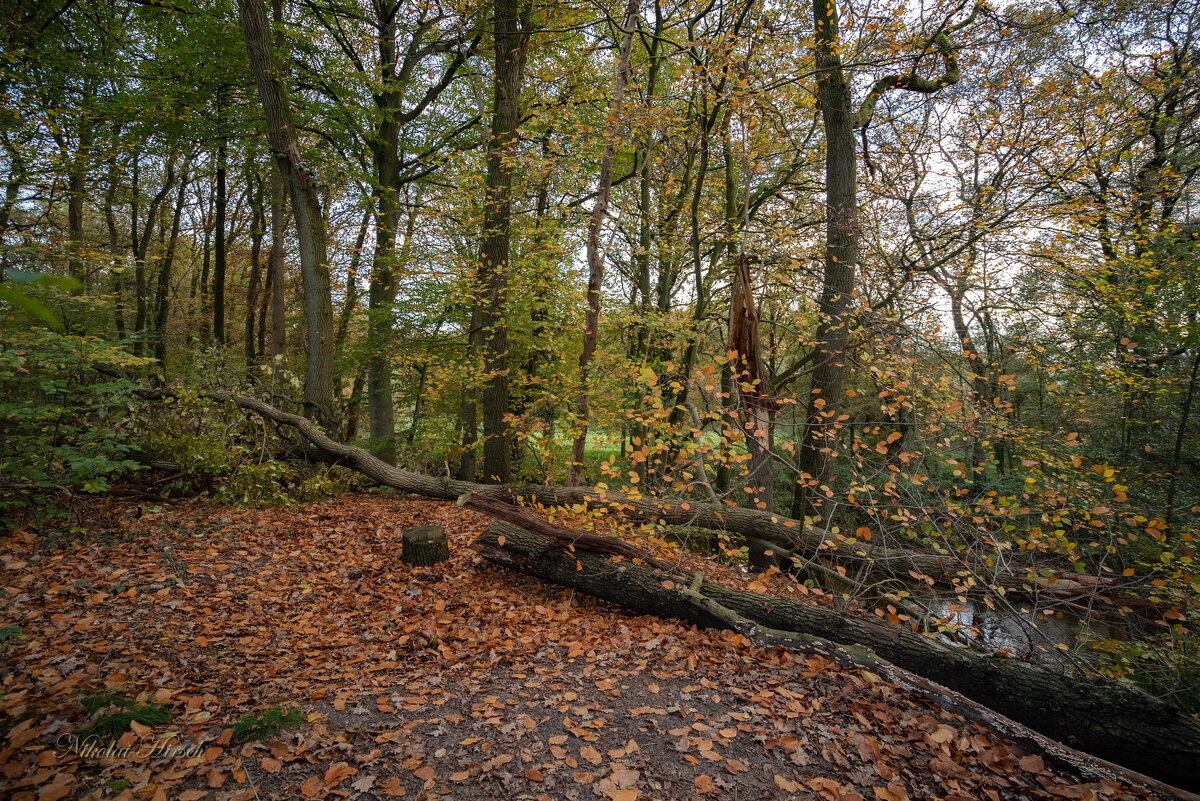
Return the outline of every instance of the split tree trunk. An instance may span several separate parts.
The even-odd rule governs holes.
[[[1097,679],[1085,680],[1058,674],[1009,658],[987,656],[952,647],[885,623],[856,618],[827,608],[706,583],[688,589],[674,576],[631,561],[613,561],[578,547],[570,554],[545,537],[503,522],[494,522],[471,546],[491,561],[644,613],[680,619],[706,627],[730,628],[732,618],[802,638],[817,638],[841,646],[848,658],[872,665],[876,657],[936,682],[1056,740],[1185,789],[1200,790],[1200,722],[1129,684]]]

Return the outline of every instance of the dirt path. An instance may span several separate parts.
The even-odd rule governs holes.
[[[0,654],[3,778],[12,799],[295,799],[299,798],[634,799],[1046,799],[1145,798],[1142,792],[1061,774],[1012,745],[867,674],[848,674],[823,660],[751,648],[743,637],[642,617],[483,565],[466,546],[487,521],[450,504],[382,495],[351,495],[304,507],[242,512],[181,503],[136,519],[134,506],[123,507],[95,531],[52,544],[21,532],[0,542],[1,626],[20,626],[23,637]],[[130,755],[110,759],[71,751],[71,735],[88,722],[80,700],[106,691],[169,708],[173,720],[123,735]],[[446,526],[454,558],[434,568],[409,568],[398,560],[400,530],[423,524]],[[300,710],[307,722],[265,741],[234,743],[231,727],[245,715],[278,705]],[[146,754],[168,732],[179,733],[172,743],[203,744],[196,756]]]

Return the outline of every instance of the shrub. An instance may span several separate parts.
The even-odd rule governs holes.
[[[0,332],[0,528],[12,525],[11,516],[23,510],[44,517],[63,513],[61,488],[84,493],[104,492],[115,477],[140,469],[126,430],[137,387],[132,381],[104,375],[95,368],[133,369],[152,361],[135,357],[94,337],[69,335],[45,329]]]

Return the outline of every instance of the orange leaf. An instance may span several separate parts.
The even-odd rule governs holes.
[[[338,762],[327,769],[323,779],[326,788],[332,788],[347,778],[357,773],[357,769],[350,767],[346,762]]]
[[[49,784],[42,788],[37,797],[37,801],[59,801],[69,794],[74,784],[75,780],[74,776],[68,773],[59,773],[54,776],[53,781]]]
[[[542,772],[537,769],[531,768],[524,771],[525,778],[531,781],[538,782],[542,782],[544,779]]]
[[[712,778],[706,775],[702,774],[696,777],[694,781],[695,788],[698,793],[705,794],[711,792],[715,789],[715,784]]]
[[[406,791],[403,783],[398,777],[392,776],[387,778],[378,785],[379,789],[387,795],[391,797],[401,797],[405,795]]]
[[[1019,766],[1024,770],[1033,773],[1042,773],[1045,769],[1044,763],[1041,757],[1035,754],[1031,754],[1019,759]]]
[[[311,776],[302,783],[299,790],[304,798],[315,798],[324,793],[325,788],[319,776]]]
[[[426,765],[414,771],[414,775],[423,780],[424,781],[431,781],[436,778],[436,774],[433,768],[427,765]]]
[[[773,776],[775,785],[786,792],[794,793],[800,790],[801,786],[799,783],[790,780],[783,776],[777,774]]]

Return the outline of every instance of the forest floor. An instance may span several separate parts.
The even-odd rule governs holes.
[[[646,617],[487,564],[467,547],[488,520],[451,504],[383,494],[362,494],[305,506],[246,511],[180,501],[155,510],[121,502],[97,511],[87,533],[52,540],[21,531],[0,540],[1,626],[20,626],[23,634],[0,654],[0,778],[13,800],[83,798],[219,800],[340,798],[555,799],[879,799],[1116,799],[1149,797],[1144,791],[1073,777],[980,727],[866,673],[846,672],[825,659],[752,647],[743,636]],[[114,745],[127,753],[106,758],[73,747],[72,735],[88,722],[81,700],[104,691],[167,706],[173,718],[161,726],[135,724]],[[452,559],[432,568],[409,568],[398,559],[403,529],[442,524],[451,537]],[[237,743],[232,726],[247,715],[278,705],[300,710],[305,723],[264,740]],[[153,753],[154,742],[168,733],[204,746],[193,755]]]

